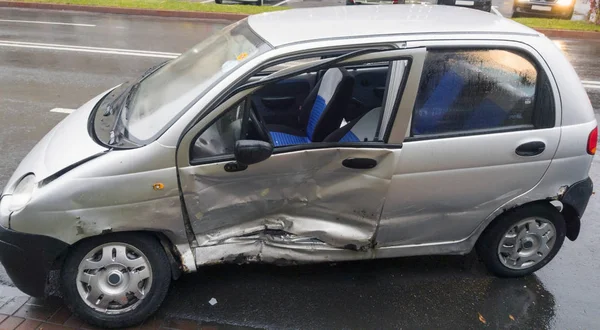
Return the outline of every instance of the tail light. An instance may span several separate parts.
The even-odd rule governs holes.
[[[398,4],[398,0],[393,0],[393,4]]]
[[[595,127],[590,133],[588,137],[587,146],[587,153],[591,155],[595,155],[596,151],[598,136],[598,127]]]

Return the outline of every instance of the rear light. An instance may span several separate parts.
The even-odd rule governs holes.
[[[393,4],[398,4],[398,0],[393,0]]]
[[[591,155],[595,155],[596,151],[598,136],[598,127],[595,127],[590,133],[588,137],[587,146],[587,153]]]

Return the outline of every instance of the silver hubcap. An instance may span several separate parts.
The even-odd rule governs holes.
[[[87,305],[100,312],[108,314],[119,314],[134,309],[144,299],[152,284],[152,270],[146,256],[140,251],[131,245],[123,243],[109,243],[98,247],[86,255],[79,265],[77,279],[77,288],[80,295]]]
[[[527,218],[517,223],[506,232],[498,247],[498,255],[501,262],[507,267],[513,269],[526,269],[535,265],[547,257],[555,243],[556,230],[553,224],[548,220],[541,218]]]

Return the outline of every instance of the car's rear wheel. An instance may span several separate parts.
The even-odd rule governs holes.
[[[574,7],[572,10],[563,17],[563,19],[567,20],[571,20],[573,16],[574,12]]]
[[[566,233],[566,225],[562,214],[552,206],[548,204],[532,204],[509,211],[494,221],[484,232],[479,239],[476,247],[478,254],[491,272],[501,277],[516,277],[528,275],[540,269],[552,260],[562,246]]]
[[[215,3],[218,4],[222,4],[223,2],[223,0],[215,0]]]
[[[516,18],[520,17],[520,13],[515,10],[513,10],[511,17],[512,18]]]
[[[69,252],[62,268],[62,288],[66,304],[74,314],[90,324],[104,328],[128,327],[139,324],[156,311],[166,296],[171,280],[170,264],[163,248],[156,238],[149,235],[130,233],[121,233],[117,234],[93,237],[78,244]]]
[[[257,0],[256,3],[257,6],[262,6],[264,4],[264,0]]]

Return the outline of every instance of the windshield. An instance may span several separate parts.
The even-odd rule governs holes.
[[[126,147],[144,145],[152,141],[176,119],[189,104],[202,95],[234,69],[238,68],[242,63],[270,49],[268,45],[250,29],[246,19],[225,28],[192,48],[176,59],[151,69],[136,82],[124,84],[107,95],[97,109],[94,126],[96,137],[104,143]]]

